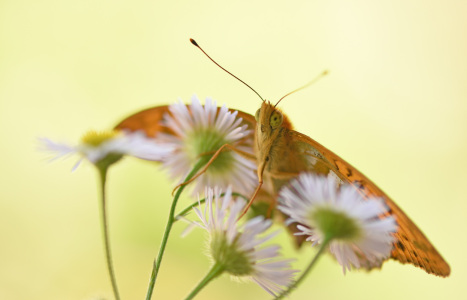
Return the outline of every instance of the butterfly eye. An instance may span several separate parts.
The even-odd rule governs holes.
[[[258,109],[255,114],[255,118],[256,122],[259,122],[260,109]]]
[[[270,119],[270,126],[274,129],[280,126],[282,123],[283,118],[281,113],[278,111],[274,111],[271,116]]]

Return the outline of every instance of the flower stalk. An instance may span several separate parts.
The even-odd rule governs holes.
[[[150,300],[152,296],[155,284],[160,267],[165,250],[168,240],[173,224],[176,220],[175,215],[175,211],[178,200],[186,185],[181,185],[179,189],[177,190],[172,203],[170,210],[168,219],[165,230],[157,257],[153,264],[153,267],[147,292],[146,296],[146,300]],[[184,181],[185,182],[191,179],[209,160],[209,158],[203,157],[197,162],[191,171],[186,177]]]
[[[278,295],[275,299],[282,299],[287,296],[295,289],[299,286],[304,279],[309,273],[316,263],[321,255],[322,255],[327,248],[331,239],[325,239],[320,248],[310,263],[302,273],[298,279],[291,284],[288,288]]]
[[[211,269],[207,274],[192,291],[185,299],[190,300],[194,298],[208,283],[219,276],[224,272],[224,268],[221,264],[217,263],[215,263]]]
[[[112,260],[110,243],[108,225],[106,203],[106,183],[108,166],[101,168],[97,167],[100,179],[101,199],[100,203],[101,205],[101,213],[102,227],[104,242],[107,265],[108,270],[114,295],[116,300],[120,300],[115,274]]]

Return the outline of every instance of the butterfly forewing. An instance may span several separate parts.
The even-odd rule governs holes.
[[[296,148],[302,149],[301,155],[309,156],[311,160],[328,166],[331,172],[338,176],[342,181],[353,185],[358,189],[367,197],[382,197],[389,209],[389,213],[395,216],[396,221],[398,224],[398,230],[394,235],[396,239],[391,255],[391,257],[403,263],[410,263],[420,267],[430,273],[444,277],[450,275],[450,267],[430,242],[421,231],[409,218],[390,198],[365,176],[348,163],[332,152],[309,137],[303,134],[293,131],[289,131]]]

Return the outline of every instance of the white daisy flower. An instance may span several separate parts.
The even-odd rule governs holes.
[[[143,132],[134,132],[130,133],[115,131],[104,131],[100,132],[90,131],[82,137],[80,144],[74,145],[70,145],[61,143],[57,143],[47,138],[39,138],[40,146],[41,150],[54,154],[51,160],[54,160],[74,154],[78,154],[82,157],[74,167],[73,170],[79,165],[83,158],[88,160],[97,166],[107,166],[118,161],[125,155],[129,155],[147,160],[160,160],[171,152],[172,146],[164,144],[158,144],[152,139],[147,138]]]
[[[187,106],[180,101],[169,107],[170,113],[166,114],[162,122],[173,134],[162,132],[156,136],[156,140],[173,146],[173,154],[166,157],[163,161],[164,168],[168,169],[171,177],[181,183],[197,162],[202,158],[209,160],[218,149],[225,144],[229,144],[245,152],[252,153],[252,139],[246,124],[242,125],[242,118],[237,118],[238,111],[231,112],[225,105],[218,109],[216,102],[208,98],[203,107],[197,97],[193,96],[191,105]],[[213,162],[208,168],[206,172],[197,178],[194,183],[193,195],[202,192],[206,186],[217,186],[225,189],[229,184],[233,186],[234,191],[247,195],[253,191],[257,184],[256,167],[255,163],[230,150],[226,149]]]
[[[296,235],[307,235],[307,241],[312,241],[314,245],[322,242],[326,239],[330,240],[329,249],[343,267],[343,271],[350,270],[352,266],[356,268],[365,267],[376,267],[381,265],[382,261],[389,257],[393,246],[394,238],[391,234],[397,230],[397,226],[393,216],[382,217],[388,210],[382,198],[374,198],[364,199],[352,185],[343,185],[338,189],[336,181],[331,177],[327,177],[308,174],[302,174],[279,193],[279,209],[290,217],[289,224],[295,222],[302,224],[296,227],[301,231]]]
[[[279,259],[280,246],[275,245],[259,248],[262,244],[275,236],[277,232],[261,236],[271,225],[271,220],[266,220],[261,216],[251,219],[242,225],[237,224],[237,219],[242,212],[245,204],[243,200],[239,199],[235,201],[232,198],[232,192],[229,186],[222,199],[220,189],[214,189],[206,188],[206,199],[204,211],[199,208],[193,208],[200,219],[201,223],[193,222],[208,231],[210,236],[209,247],[210,254],[215,263],[221,266],[222,270],[236,277],[251,279],[274,297],[291,283],[296,270],[292,270],[290,264],[291,260]],[[226,211],[230,206],[230,212]]]

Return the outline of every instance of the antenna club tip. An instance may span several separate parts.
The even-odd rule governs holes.
[[[330,71],[328,70],[324,70],[322,74],[324,77],[324,75],[328,75]]]
[[[199,46],[195,40],[191,38],[190,37],[190,42],[197,47],[199,47]]]

